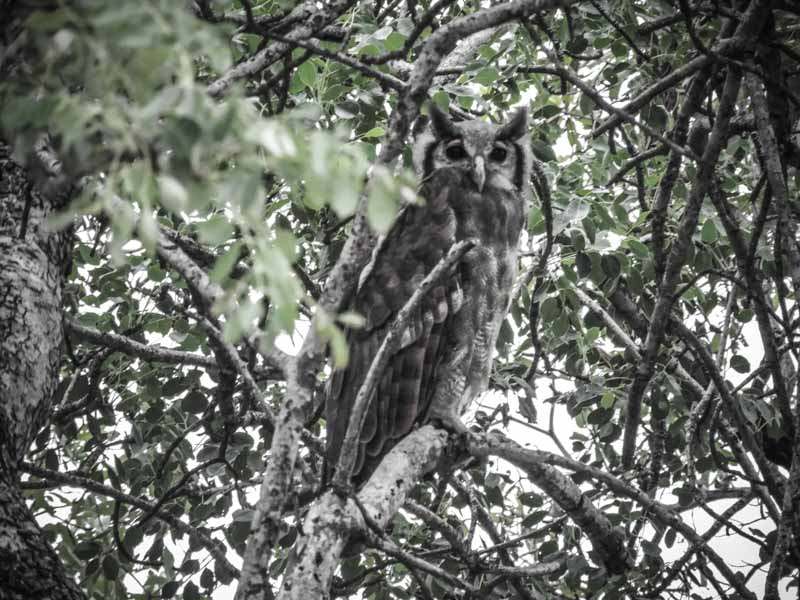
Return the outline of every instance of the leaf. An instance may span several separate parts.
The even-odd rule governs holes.
[[[74,552],[77,557],[83,560],[88,560],[96,556],[100,552],[102,547],[99,543],[92,541],[84,541],[77,544],[74,548]]]
[[[158,184],[160,195],[160,202],[164,207],[173,212],[179,212],[185,210],[189,204],[188,192],[180,181],[176,178],[166,174],[158,175]]]
[[[491,68],[485,68],[480,70],[476,76],[474,77],[474,81],[477,83],[488,87],[495,83],[499,76],[498,70]]]
[[[354,329],[358,329],[363,328],[366,321],[363,315],[353,311],[347,311],[340,314],[337,319],[341,324]]]
[[[747,358],[741,355],[735,355],[730,358],[730,367],[739,373],[745,374],[750,372],[751,368],[750,364]]]
[[[114,555],[108,554],[102,559],[102,568],[104,576],[107,580],[112,581],[116,580],[119,570],[119,565]]]
[[[641,540],[641,546],[644,553],[648,556],[655,557],[659,557],[661,554],[661,550],[658,544],[653,543],[648,540]]]
[[[561,315],[562,310],[557,297],[548,297],[540,304],[540,316],[542,321],[546,323],[553,321]]]
[[[220,214],[214,214],[206,220],[198,223],[197,228],[199,237],[202,242],[215,246],[227,241],[233,236],[234,232],[233,226],[229,220]]]
[[[378,138],[383,136],[385,132],[384,128],[380,127],[374,127],[368,131],[361,136],[363,138]]]
[[[161,598],[168,599],[174,597],[180,585],[179,581],[169,581],[163,585],[161,591]]]
[[[711,244],[719,240],[719,235],[715,225],[711,219],[707,219],[703,225],[701,232],[701,238],[704,243]]]
[[[675,528],[669,528],[665,535],[665,544],[667,548],[671,548],[674,544],[676,539],[677,534]]]
[[[616,256],[612,255],[603,255],[601,259],[601,264],[603,271],[609,278],[613,278],[619,275],[621,270],[620,262]]]
[[[551,328],[551,334],[555,337],[559,337],[565,334],[569,327],[569,320],[566,316],[562,314],[552,323]]]
[[[181,409],[187,412],[197,414],[204,412],[208,404],[208,399],[206,395],[197,390],[193,390],[181,399]]]
[[[380,28],[373,32],[371,37],[378,40],[386,40],[391,34],[395,30],[390,26],[386,25],[386,26]]]
[[[385,39],[384,43],[386,50],[391,51],[397,51],[403,48],[406,41],[406,37],[398,32],[394,31]]]
[[[230,274],[240,258],[243,245],[243,241],[239,240],[232,244],[227,251],[218,257],[209,275],[212,280],[217,283],[222,283]]]
[[[582,114],[587,115],[591,115],[594,109],[595,105],[593,100],[587,94],[581,93],[579,101],[579,107]]]
[[[555,162],[557,158],[551,145],[539,139],[533,139],[531,142],[531,147],[535,157],[544,162]]]
[[[651,105],[642,109],[642,115],[647,123],[657,130],[664,130],[667,126],[669,119],[669,115],[663,107],[658,105]]]
[[[367,208],[367,219],[373,229],[379,233],[383,234],[387,233],[395,218],[397,211],[397,206],[396,199],[387,185],[382,185],[378,183],[372,187],[369,196]]]
[[[591,274],[592,268],[592,263],[591,259],[588,254],[579,251],[576,255],[576,266],[578,270],[578,273],[581,278],[587,277]]]
[[[574,198],[561,213],[556,214],[553,225],[553,232],[554,236],[559,234],[569,225],[580,221],[589,215],[591,211],[590,206],[583,200],[579,198]],[[588,236],[591,240],[593,236]]]
[[[346,339],[342,332],[337,328],[332,330],[330,338],[331,348],[333,359],[333,366],[336,368],[344,368],[347,364],[349,360],[349,350]]]
[[[628,238],[625,243],[631,250],[635,254],[641,258],[648,258],[650,255],[650,251],[648,247],[643,243],[636,239]]]
[[[309,88],[313,88],[316,82],[317,76],[317,70],[312,60],[308,60],[299,66],[297,70],[297,75],[300,81]]]
[[[535,423],[537,420],[537,412],[532,400],[528,394],[519,396],[519,412],[528,422]]]
[[[200,579],[200,583],[204,589],[208,589],[213,588],[215,581],[213,573],[210,569],[204,568],[201,574]]]
[[[349,358],[349,350],[346,338],[342,332],[335,324],[328,314],[320,310],[317,314],[315,322],[317,331],[321,338],[323,340],[330,344],[331,353],[333,358],[333,366],[336,368],[343,368],[347,365]]]

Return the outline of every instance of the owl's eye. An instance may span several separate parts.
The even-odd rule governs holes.
[[[447,158],[454,160],[460,160],[466,158],[467,154],[464,148],[461,144],[454,144],[447,147],[445,151]]]
[[[506,149],[500,146],[495,146],[489,155],[490,160],[497,162],[503,162],[506,158],[508,153]]]

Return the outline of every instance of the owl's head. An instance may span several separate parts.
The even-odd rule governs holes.
[[[449,116],[431,102],[430,107],[430,125],[425,133],[418,138],[414,150],[414,162],[416,170],[423,180],[437,170],[446,167],[464,170],[480,193],[486,188],[525,191],[529,186],[532,156],[529,143],[526,137],[528,130],[528,116],[526,107],[519,110],[504,124],[493,124],[480,120],[453,122]]]

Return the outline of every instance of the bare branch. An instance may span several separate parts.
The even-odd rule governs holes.
[[[211,357],[139,342],[129,337],[111,332],[102,332],[98,330],[81,324],[76,320],[66,317],[64,321],[65,328],[68,332],[85,341],[148,361],[170,364],[181,364],[197,366],[208,368],[218,368],[216,361]]]

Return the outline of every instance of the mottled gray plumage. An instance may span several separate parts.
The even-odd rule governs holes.
[[[406,328],[400,344],[381,377],[362,428],[353,477],[357,483],[366,479],[389,449],[416,424],[433,420],[455,430],[464,430],[459,417],[468,404],[487,387],[494,345],[506,311],[516,270],[518,241],[528,200],[531,159],[527,135],[527,111],[519,111],[508,123],[499,126],[476,120],[454,124],[447,115],[432,107],[430,128],[415,141],[414,162],[422,181],[421,194],[426,204],[406,207],[378,247],[350,306],[367,319],[364,327],[347,332],[351,353],[349,366],[332,374],[326,400],[328,478],[332,476],[356,395],[393,319],[421,282],[457,240],[473,240],[476,244],[453,270],[428,293]]]

